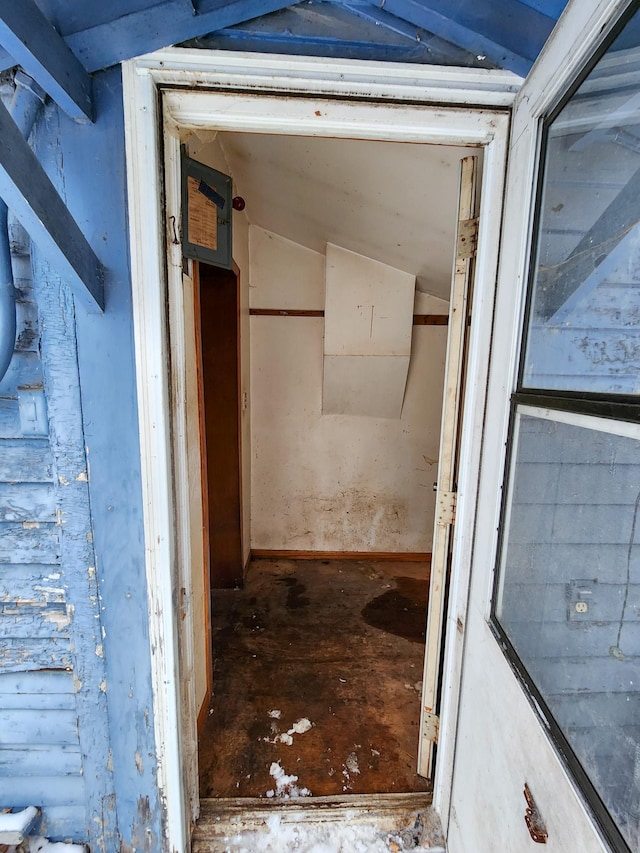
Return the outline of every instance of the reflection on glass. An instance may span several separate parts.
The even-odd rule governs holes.
[[[548,127],[534,274],[533,300],[526,351],[524,387],[635,395],[640,389],[640,15],[639,11]]]
[[[555,421],[541,411],[540,415],[519,414],[516,429],[516,445],[509,486],[509,511],[496,613],[500,624],[632,850],[640,849],[640,506],[640,440],[606,431],[607,421],[583,417],[581,426]]]

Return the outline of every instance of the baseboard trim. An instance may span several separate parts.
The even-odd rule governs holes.
[[[294,550],[262,549],[251,549],[250,558],[257,558],[304,560],[320,560],[324,559],[339,560],[361,560],[407,562],[431,562],[431,552],[367,552],[345,551],[316,551]]]

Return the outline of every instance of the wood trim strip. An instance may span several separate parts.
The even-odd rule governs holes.
[[[318,317],[323,318],[325,314],[324,310],[281,309],[272,309],[250,308],[248,313],[252,316],[280,316],[303,317]]]
[[[435,326],[444,326],[448,325],[449,319],[449,315],[445,314],[413,314],[413,325],[426,326],[430,325]]]
[[[325,314],[324,310],[298,309],[280,309],[250,308],[249,311],[250,316],[273,316],[296,317],[307,317],[324,318]],[[449,316],[445,314],[413,314],[413,325],[424,326],[448,326]]]
[[[408,562],[431,562],[431,552],[366,552],[344,551],[316,551],[294,550],[262,549],[251,549],[251,558],[261,558],[307,560],[331,559],[336,560],[362,560]]]
[[[198,261],[192,261],[191,277],[193,282],[196,360],[198,398],[200,453],[201,498],[202,502],[202,534],[204,585],[205,602],[205,655],[206,677],[206,695],[197,717],[197,730],[199,734],[206,718],[206,711],[213,689],[213,660],[211,610],[211,580],[209,526],[209,505],[204,410],[204,394],[200,286],[200,266]],[[192,571],[197,570],[194,565]]]

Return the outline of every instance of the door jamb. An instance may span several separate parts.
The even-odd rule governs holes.
[[[154,725],[158,766],[158,787],[165,811],[164,850],[187,849],[199,806],[197,790],[197,725],[192,677],[180,677],[189,671],[191,616],[188,522],[188,491],[184,421],[184,329],[181,300],[182,256],[177,230],[180,212],[180,135],[183,129],[211,128],[479,146],[484,149],[481,219],[476,267],[476,290],[470,337],[468,387],[464,407],[457,520],[453,550],[451,588],[447,618],[441,730],[433,800],[447,831],[464,633],[455,628],[465,622],[500,231],[510,106],[521,81],[511,73],[326,60],[170,48],[123,64],[123,75],[134,330],[137,378]],[[183,599],[182,619],[177,618],[171,602]],[[339,100],[360,94],[379,103]]]

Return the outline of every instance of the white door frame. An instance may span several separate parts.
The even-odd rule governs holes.
[[[449,608],[447,619],[443,697],[434,802],[446,826],[449,807],[464,632],[497,268],[510,107],[522,80],[507,72],[195,50],[169,49],[123,64],[130,242],[152,678],[159,789],[165,811],[165,850],[188,850],[190,829],[198,813],[196,731],[191,634],[189,525],[185,414],[185,374],[181,247],[176,241],[180,210],[180,134],[193,128],[388,140],[482,147],[484,156],[474,307],[471,329]],[[180,619],[175,612],[175,601],[181,602]]]

